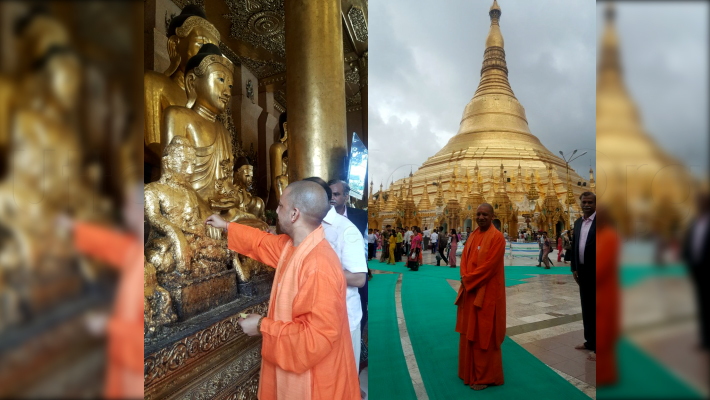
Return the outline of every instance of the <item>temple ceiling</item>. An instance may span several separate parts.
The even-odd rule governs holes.
[[[274,92],[275,101],[279,103],[277,108],[284,109],[286,105],[286,52],[285,17],[284,0],[171,0],[181,8],[188,4],[200,5],[206,12],[207,18],[219,30],[222,42],[220,46],[224,54],[236,64],[243,65],[259,79],[261,87]],[[341,0],[341,13],[343,29],[343,62],[345,78],[346,101],[348,109],[361,104],[360,79],[358,60],[367,53],[368,36],[367,13],[367,0]],[[173,15],[165,15],[165,20],[168,25]]]

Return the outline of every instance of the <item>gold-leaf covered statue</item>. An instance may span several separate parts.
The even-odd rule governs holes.
[[[173,309],[172,302],[169,292],[164,288],[158,285],[155,267],[150,263],[144,260],[144,333],[149,334],[154,334],[159,326],[177,321],[177,316]]]
[[[161,127],[165,109],[174,105],[183,106],[187,105],[188,99],[185,83],[185,78],[187,62],[198,53],[202,46],[206,44],[218,44],[220,39],[219,31],[206,20],[206,16],[200,7],[195,5],[187,5],[180,14],[172,19],[168,29],[168,54],[170,58],[170,65],[164,73],[152,71],[146,71],[144,78],[145,109],[144,124],[144,137],[146,149],[146,158],[149,163],[159,166],[162,149],[168,144],[161,141]]]
[[[228,252],[225,240],[221,240],[221,232],[204,224],[204,221],[212,212],[191,185],[191,178],[194,172],[196,157],[195,151],[188,139],[182,136],[175,136],[165,150],[162,163],[162,173],[159,181],[147,184],[145,188],[145,215],[150,227],[150,235],[145,247],[146,257],[159,273],[169,273],[175,271],[183,277],[196,277],[205,276],[226,269],[228,264]]]

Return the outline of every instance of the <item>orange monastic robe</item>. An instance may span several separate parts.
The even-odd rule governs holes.
[[[274,235],[236,223],[230,223],[228,229],[228,245],[230,249],[277,268],[273,283],[268,314],[262,321],[260,330],[263,338],[261,371],[258,396],[260,400],[285,399],[293,400],[310,399],[361,399],[357,373],[352,367],[355,363],[346,307],[346,282],[339,259],[325,238],[321,225],[296,247],[287,235]]]
[[[128,235],[122,234],[103,227],[80,223],[76,223],[74,231],[74,243],[78,251],[101,261],[121,271],[112,314],[107,326],[108,346],[107,374],[106,378],[104,396],[111,399],[142,398],[144,393],[142,380],[143,372],[143,310],[144,264],[143,245],[140,240]]]
[[[616,383],[617,379],[617,370],[615,348],[619,333],[619,319],[620,299],[618,274],[620,238],[612,227],[605,227],[597,230],[596,235],[596,257],[597,261],[596,270],[597,356],[597,384],[601,386]]]
[[[487,231],[481,232],[479,227],[469,237],[462,256],[461,267],[462,285],[456,300],[457,310],[456,332],[460,332],[459,355],[459,377],[467,384],[503,385],[504,381],[502,362],[501,345],[505,337],[506,321],[506,313],[504,267],[505,241],[504,236],[492,225]]]

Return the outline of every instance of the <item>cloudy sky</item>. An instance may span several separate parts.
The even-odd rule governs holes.
[[[686,163],[697,176],[707,172],[708,158],[708,2],[621,2],[616,5],[616,26],[621,44],[625,83],[631,95],[638,105],[645,130],[664,150]],[[604,4],[597,6],[597,29],[600,37],[604,27]]]
[[[444,146],[458,130],[463,110],[478,86],[485,41],[490,25],[488,13],[492,0],[388,0],[369,2],[369,105],[370,177],[377,187],[405,176]],[[573,163],[573,167],[585,177],[590,162],[594,165],[595,129],[595,99],[597,40],[603,27],[602,8],[587,0],[530,1],[526,0],[499,0],[502,13],[500,25],[504,39],[510,82],[517,98],[525,108],[531,132],[554,154],[561,150],[568,154],[574,149],[590,152]],[[707,157],[707,44],[704,40],[708,26],[706,5],[692,3],[672,6],[652,3],[618,5],[618,20],[628,87],[639,103],[646,129],[672,154],[703,163]]]

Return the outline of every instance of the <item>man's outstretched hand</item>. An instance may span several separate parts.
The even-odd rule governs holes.
[[[261,334],[258,328],[258,323],[262,316],[258,314],[250,314],[245,318],[239,318],[238,323],[242,329],[244,333],[250,336],[257,336]]]
[[[213,214],[207,218],[205,222],[206,224],[214,227],[220,229],[226,229],[228,225],[228,222],[226,221],[217,214]]]

